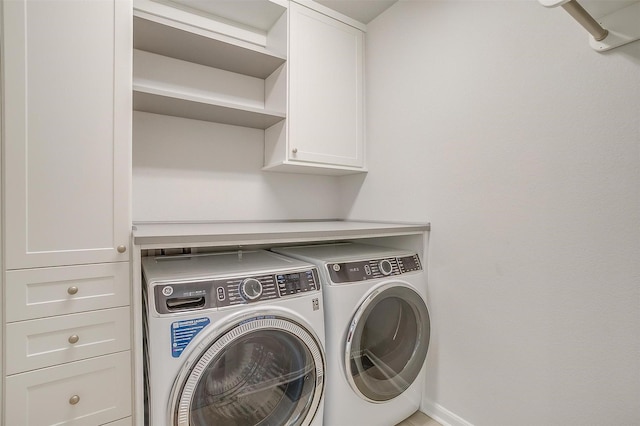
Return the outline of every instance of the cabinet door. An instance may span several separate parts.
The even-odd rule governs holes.
[[[128,260],[129,252],[119,253],[118,246],[128,247],[130,230],[131,118],[131,54],[132,44],[131,3],[124,0],[68,1],[17,0],[3,2],[4,89],[6,233],[6,269],[120,261]]]
[[[291,160],[357,167],[364,167],[363,130],[363,31],[293,2],[290,7],[289,95],[289,106],[288,119],[289,123],[288,156]]]

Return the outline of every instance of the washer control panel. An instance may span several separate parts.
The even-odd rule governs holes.
[[[377,279],[422,270],[420,260],[417,254],[409,256],[393,257],[358,261],[326,264],[332,283],[341,283],[356,282],[371,279]]]
[[[304,293],[319,290],[319,283],[317,275],[317,270],[314,268],[301,271],[269,274],[253,276],[214,280],[214,290],[216,297],[216,305],[220,307],[239,305],[294,296]]]
[[[265,274],[198,281],[167,283],[154,285],[154,294],[156,311],[161,314],[184,312],[221,307],[240,305],[289,297],[320,290],[318,275],[315,267],[293,272]]]
[[[279,297],[275,283],[274,275],[257,275],[259,276],[241,277],[217,280],[214,281],[214,289],[216,296],[216,303],[218,307],[250,303],[260,301],[275,299]]]

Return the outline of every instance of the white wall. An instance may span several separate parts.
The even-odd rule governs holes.
[[[430,309],[433,316],[433,340],[428,360],[428,381],[425,408],[451,422],[451,413],[474,425],[640,425],[640,41],[603,55],[589,49],[586,33],[561,9],[546,10],[535,1],[412,1],[398,2],[369,25],[367,37],[367,93],[368,175],[342,178],[345,215],[351,218],[432,222],[428,260]]]
[[[338,181],[337,177],[262,172],[264,143],[264,131],[246,128],[139,112],[135,112],[133,140],[133,221],[189,221],[322,219],[335,218],[341,213]]]

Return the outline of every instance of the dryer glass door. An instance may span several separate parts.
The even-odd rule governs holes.
[[[218,338],[212,340],[211,345],[194,360],[195,364],[184,381],[184,385],[174,391],[175,396],[174,425],[206,426],[271,425],[306,425],[310,423],[318,407],[323,388],[324,362],[321,348],[313,336],[297,324],[283,319],[259,317],[239,324]]]
[[[430,322],[427,307],[422,297],[412,289],[399,283],[390,283],[373,291],[354,315],[348,334],[345,353],[345,361],[348,379],[354,391],[366,400],[380,402],[387,401],[398,396],[411,385],[419,374],[425,361],[430,337]]]

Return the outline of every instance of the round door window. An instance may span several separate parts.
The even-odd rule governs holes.
[[[396,397],[406,390],[416,379],[425,361],[428,349],[430,334],[430,321],[426,304],[420,295],[412,289],[398,283],[386,285],[371,293],[355,314],[348,333],[345,355],[347,376],[352,387],[360,396],[368,400],[380,402],[387,401]]]
[[[296,324],[285,320],[272,318],[262,318],[240,324],[215,341],[199,359],[187,378],[178,398],[174,424],[194,426],[229,426],[278,425],[297,426],[308,425],[315,414],[323,388],[324,365],[320,347],[316,341],[307,331]]]

